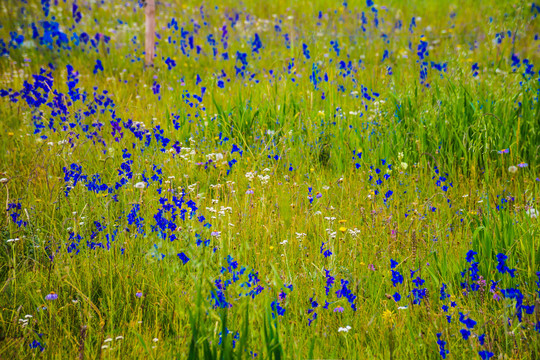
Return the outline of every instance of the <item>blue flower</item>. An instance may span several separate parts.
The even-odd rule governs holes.
[[[490,352],[487,350],[483,350],[478,352],[479,356],[484,360],[487,360],[494,356],[494,353]]]
[[[444,360],[449,353],[449,352],[450,351],[445,348],[446,344],[446,342],[441,339],[442,334],[441,333],[437,333],[437,343],[439,346],[439,353]]]
[[[178,254],[177,255],[181,261],[182,261],[184,265],[189,261],[191,260],[182,252]]]
[[[96,62],[95,66],[93,70],[94,75],[95,74],[99,71],[103,72],[104,70],[102,63],[100,59],[97,59]]]
[[[474,256],[478,253],[472,250],[469,250],[466,255],[466,261],[470,263],[474,261]]]
[[[398,284],[402,284],[404,280],[403,276],[397,271],[393,270],[391,270],[392,272],[392,276],[391,280],[393,284],[394,287],[398,286],[396,285]]]

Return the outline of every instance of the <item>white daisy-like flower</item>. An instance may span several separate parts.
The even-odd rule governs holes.
[[[512,165],[512,167],[511,165],[508,169],[509,172],[513,174],[517,172],[518,170],[518,168],[517,167]]]

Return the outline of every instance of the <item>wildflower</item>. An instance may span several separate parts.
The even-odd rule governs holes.
[[[519,166],[517,167],[523,168],[528,167],[528,164],[523,162],[522,162],[516,166]]]
[[[333,312],[337,312],[342,313],[344,310],[344,308],[340,306],[336,307],[333,311]]]
[[[144,189],[146,185],[146,183],[144,182],[139,182],[135,184],[134,187],[138,189]]]
[[[498,151],[499,154],[509,153],[509,149],[507,149],[509,148]]]
[[[351,327],[349,326],[345,326],[347,327],[339,327],[338,332],[347,332],[345,333],[349,332],[350,329],[351,331]]]
[[[511,165],[508,169],[509,172],[513,174],[517,172],[518,170],[518,168],[517,167],[512,165],[512,167]]]
[[[138,290],[135,295],[136,297],[141,298],[143,295],[142,291]]]
[[[345,227],[340,227],[339,230],[340,231],[343,233],[346,232],[347,228]]]
[[[400,165],[403,170],[406,170],[408,168],[408,164],[405,162],[401,162],[401,163]]]
[[[399,302],[401,299],[401,295],[397,292],[392,296],[395,302]]]
[[[48,295],[45,296],[45,300],[49,300],[50,301],[55,300],[59,297],[58,296],[55,292],[51,291]]]
[[[466,261],[470,263],[474,261],[474,256],[478,253],[472,250],[469,250],[466,255]]]
[[[0,181],[1,184],[4,184],[8,182],[10,180],[7,178],[1,178]]]
[[[531,218],[537,218],[538,216],[538,211],[536,209],[532,208],[531,208],[527,210],[526,209],[526,214]]]
[[[386,309],[382,314],[383,320],[387,323],[392,323],[393,321],[393,315],[394,315],[392,311],[388,309]]]
[[[181,261],[182,261],[184,265],[188,262],[189,262],[190,258],[189,258],[182,252],[178,254],[177,255]]]
[[[439,353],[444,360],[449,353],[449,352],[450,351],[445,348],[446,344],[446,342],[441,339],[442,334],[441,333],[437,333],[437,343],[439,346]]]
[[[369,264],[368,267],[371,271],[376,271],[374,264]]]
[[[469,336],[470,338],[471,332],[469,330],[465,329],[461,329],[460,332],[462,336],[462,337],[464,340],[468,340]]]
[[[483,360],[487,360],[494,356],[494,353],[490,352],[486,350],[479,351],[479,355]]]

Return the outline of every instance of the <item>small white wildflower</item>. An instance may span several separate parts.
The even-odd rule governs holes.
[[[288,243],[288,240],[283,240],[283,241],[279,243],[282,245],[284,245]]]
[[[160,340],[158,338],[154,338],[153,341],[155,343],[156,343]]]
[[[104,343],[107,343],[112,341],[114,339],[110,338],[108,338],[104,340]]]
[[[531,208],[527,210],[526,213],[530,218],[537,218],[538,216],[538,211],[536,209],[532,208]]]
[[[518,170],[518,168],[517,167],[512,165],[512,167],[511,165],[508,169],[509,172],[513,174],[517,172]]]
[[[117,340],[121,340],[125,338],[122,336],[118,336],[114,339]]]
[[[8,182],[9,181],[8,178],[1,178],[0,181],[0,183],[4,184]]]
[[[403,170],[406,170],[408,168],[408,164],[404,162],[400,162],[402,163],[400,165]]]
[[[139,182],[135,184],[134,187],[138,189],[144,189],[146,185],[146,183],[144,182]]]
[[[349,326],[344,327],[342,328],[341,326],[338,330],[338,332],[349,332],[350,329],[351,331],[351,327]]]

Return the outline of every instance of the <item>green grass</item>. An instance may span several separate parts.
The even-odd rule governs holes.
[[[50,8],[66,36],[100,33],[111,37],[109,44],[46,46],[33,39],[30,24],[45,19],[39,0],[11,1],[1,3],[0,35],[10,54],[0,57],[0,89],[11,90],[0,101],[0,198],[0,204],[21,204],[0,218],[0,358],[238,359],[256,356],[260,359],[381,359],[440,358],[437,333],[446,344],[449,359],[476,358],[485,349],[504,359],[538,359],[540,326],[539,267],[540,251],[538,218],[529,216],[531,209],[538,209],[540,116],[537,34],[540,30],[532,4],[516,1],[392,1],[378,5],[378,28],[367,2],[287,1],[210,4],[190,1],[157,3],[158,42],[154,67],[143,70],[144,13],[134,2],[79,3],[83,20],[74,24],[71,1]],[[46,103],[34,110],[18,93],[42,68],[54,78]],[[516,317],[516,300],[504,296],[503,289],[519,288],[525,305],[536,305],[532,314]],[[87,98],[70,101],[67,64],[79,73],[76,87]],[[76,163],[87,177],[67,192],[66,172]],[[460,274],[472,265],[465,260],[468,250],[475,250],[480,283]],[[181,52],[181,33],[166,26],[173,18],[195,38],[191,51],[187,34],[184,40],[189,57]],[[426,86],[420,79],[419,42],[428,41]],[[461,337],[460,312],[477,322],[468,341]],[[217,280],[234,280],[224,292],[227,305],[216,306]],[[336,297],[343,279],[356,299],[354,312],[345,297]],[[507,254],[507,267],[515,270],[515,277],[497,271],[497,254]],[[122,164],[129,160],[133,177],[117,190]],[[248,54],[244,77],[236,74],[236,51]],[[95,174],[114,191],[97,193],[89,188]],[[128,119],[142,124],[149,132],[139,140],[127,125]],[[390,260],[396,260],[404,282],[393,287]],[[8,46],[13,30],[26,40],[18,49]],[[413,289],[427,289],[421,304],[413,304]],[[250,46],[256,32],[264,47],[254,54]],[[228,255],[238,262],[235,278],[228,270]],[[461,283],[481,285],[478,291],[463,292]],[[311,79],[315,64],[322,81],[315,87]],[[525,74],[525,58],[535,65],[533,76]],[[380,95],[371,101],[362,97],[362,88]],[[336,281],[326,295],[327,269]],[[177,227],[156,231],[163,218]],[[213,33],[218,54],[214,59],[208,37]],[[222,26],[227,24],[227,50],[221,42]],[[226,73],[224,89],[217,86],[222,70]],[[35,134],[34,117],[46,127]],[[438,72],[430,63],[446,64],[446,71]],[[312,300],[318,302],[316,320],[312,320]],[[440,288],[445,284],[450,298],[441,299]],[[411,33],[409,27],[413,16],[421,18]],[[520,67],[512,66],[512,53],[519,55]],[[177,65],[169,70],[164,60],[171,57]],[[134,188],[144,178],[151,178],[143,189]],[[339,41],[339,57],[329,42]],[[497,32],[506,34],[499,45],[495,42]],[[310,60],[303,55],[303,43],[309,47]],[[59,295],[55,301],[45,299],[51,291]],[[202,103],[193,98],[206,88]],[[508,167],[528,163],[511,174]],[[426,281],[421,286],[412,282],[417,276]],[[99,58],[104,71],[93,71]],[[65,95],[54,103],[54,90]],[[473,76],[472,65],[478,63],[478,76]],[[112,132],[116,120],[122,135]],[[277,300],[286,313],[278,316]],[[153,84],[160,84],[159,95],[152,91]],[[333,254],[324,257],[321,244]],[[402,294],[399,303],[392,298],[395,292]],[[362,31],[362,11],[368,20]],[[490,293],[491,280],[500,282]],[[190,258],[184,265],[178,253]],[[232,153],[233,143],[243,151]],[[190,200],[198,209],[191,214]],[[237,12],[240,20],[230,27]],[[195,35],[193,18],[200,27]],[[477,338],[485,333],[484,346]],[[165,146],[159,136],[171,140]]]

